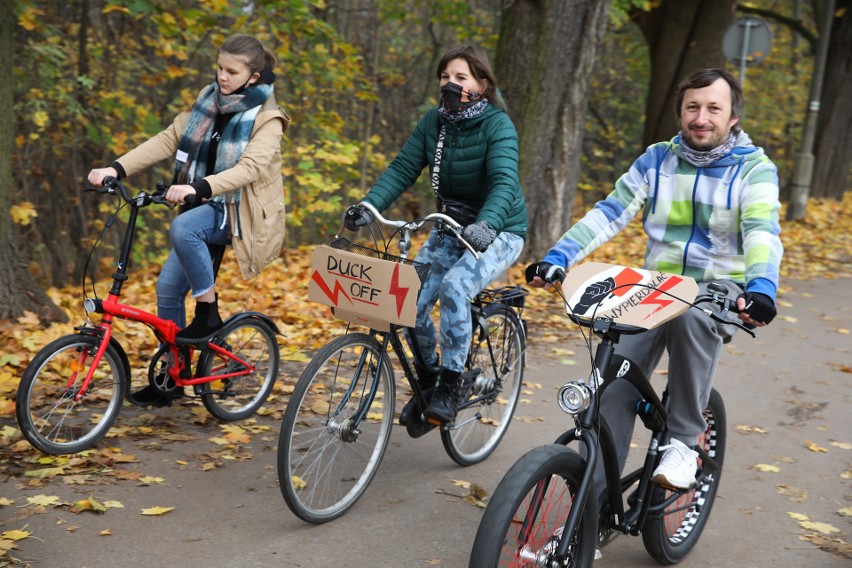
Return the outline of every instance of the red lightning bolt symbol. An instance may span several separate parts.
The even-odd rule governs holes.
[[[398,316],[399,317],[409,290],[409,287],[399,287],[399,264],[395,265],[389,292],[390,294],[395,296],[396,300]]]
[[[346,293],[339,281],[335,280],[335,286],[333,292],[316,269],[312,275],[312,279],[329,298],[330,298],[336,307],[338,304],[338,293],[342,294],[351,304],[353,302]]]
[[[658,307],[645,317],[646,319],[655,313],[671,304],[674,300],[669,299],[662,297],[662,293],[667,291],[679,283],[681,279],[673,275],[664,282],[652,293],[640,302],[640,304],[658,304]]]

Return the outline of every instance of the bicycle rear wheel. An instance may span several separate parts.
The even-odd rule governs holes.
[[[441,430],[442,442],[447,453],[458,465],[467,466],[481,462],[495,450],[508,428],[519,398],[523,380],[525,344],[525,336],[521,321],[513,310],[506,305],[497,303],[486,306],[483,313],[481,326],[475,320],[472,342],[468,359],[468,369],[482,369],[472,385],[465,389],[465,401],[479,401],[459,410],[453,428]]]
[[[707,522],[718,491],[725,453],[726,433],[726,413],[721,395],[713,388],[704,416],[707,423],[707,429],[699,438],[698,445],[719,465],[715,472],[707,472],[702,463],[696,476],[696,486],[684,492],[661,512],[657,514],[649,514],[642,532],[644,545],[649,554],[661,564],[673,564],[682,560],[690,552],[697,542]],[[673,497],[676,493],[656,486],[653,492],[651,503],[653,507]]]
[[[381,344],[374,338],[361,332],[337,337],[317,353],[300,377],[287,407],[280,432],[277,463],[280,489],[289,508],[303,520],[318,524],[338,518],[354,505],[368,487],[378,469],[389,441],[393,419],[395,389],[393,373],[387,352],[380,368]],[[376,390],[370,406],[365,408],[374,386]],[[359,414],[364,417],[356,424]]]
[[[213,382],[200,384],[202,403],[212,415],[221,421],[232,421],[244,419],[254,414],[263,404],[271,392],[278,375],[279,359],[279,350],[276,335],[268,325],[259,319],[250,318],[236,321],[229,324],[217,334],[224,348],[246,363],[254,367],[255,371],[250,374],[222,378]],[[222,376],[245,371],[245,365],[207,348],[200,355],[196,376]]]
[[[587,463],[575,452],[561,445],[548,445],[531,450],[513,465],[499,484],[490,500],[479,525],[471,553],[469,567],[476,568],[550,566],[549,562],[564,536],[563,532],[566,520],[573,507],[580,506],[575,496]],[[571,537],[570,562],[558,566],[589,568],[593,564],[597,542],[597,500],[593,490],[589,492],[579,523]]]
[[[70,454],[89,449],[108,432],[117,417],[126,394],[127,376],[119,353],[113,345],[108,345],[94,372],[85,394],[79,401],[74,399],[93,363],[93,358],[101,342],[101,338],[89,335],[74,334],[62,337],[45,346],[33,359],[25,371],[16,393],[16,417],[24,437],[35,447],[48,454]]]

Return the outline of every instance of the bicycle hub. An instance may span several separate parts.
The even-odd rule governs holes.
[[[592,393],[588,385],[582,381],[575,381],[564,384],[559,390],[557,400],[561,409],[568,414],[574,416],[579,414],[585,410],[589,406]]]

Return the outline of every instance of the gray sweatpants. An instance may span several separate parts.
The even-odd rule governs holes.
[[[702,413],[708,402],[724,339],[732,336],[737,329],[730,325],[718,324],[696,309],[691,308],[681,315],[657,328],[635,335],[622,336],[614,352],[632,360],[649,379],[665,351],[669,354],[668,369],[669,413],[667,424],[669,435],[690,446],[697,443],[699,434],[708,427]],[[613,434],[620,470],[624,468],[636,419],[635,406],[639,398],[638,391],[627,381],[619,380],[608,386],[601,401],[601,411]],[[726,287],[730,298],[736,298],[743,290],[732,281],[716,281]],[[602,467],[599,459],[596,474],[596,486],[602,489]],[[708,283],[700,283],[698,297],[706,296]],[[702,303],[703,308],[718,308],[714,303]],[[661,393],[664,385],[653,383],[657,392]]]

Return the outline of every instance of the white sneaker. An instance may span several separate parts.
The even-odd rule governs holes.
[[[660,446],[659,450],[664,450],[660,463],[653,473],[651,481],[660,485],[681,489],[687,489],[696,483],[695,474],[697,470],[697,461],[698,453],[688,447],[679,440],[672,438],[669,445]]]

